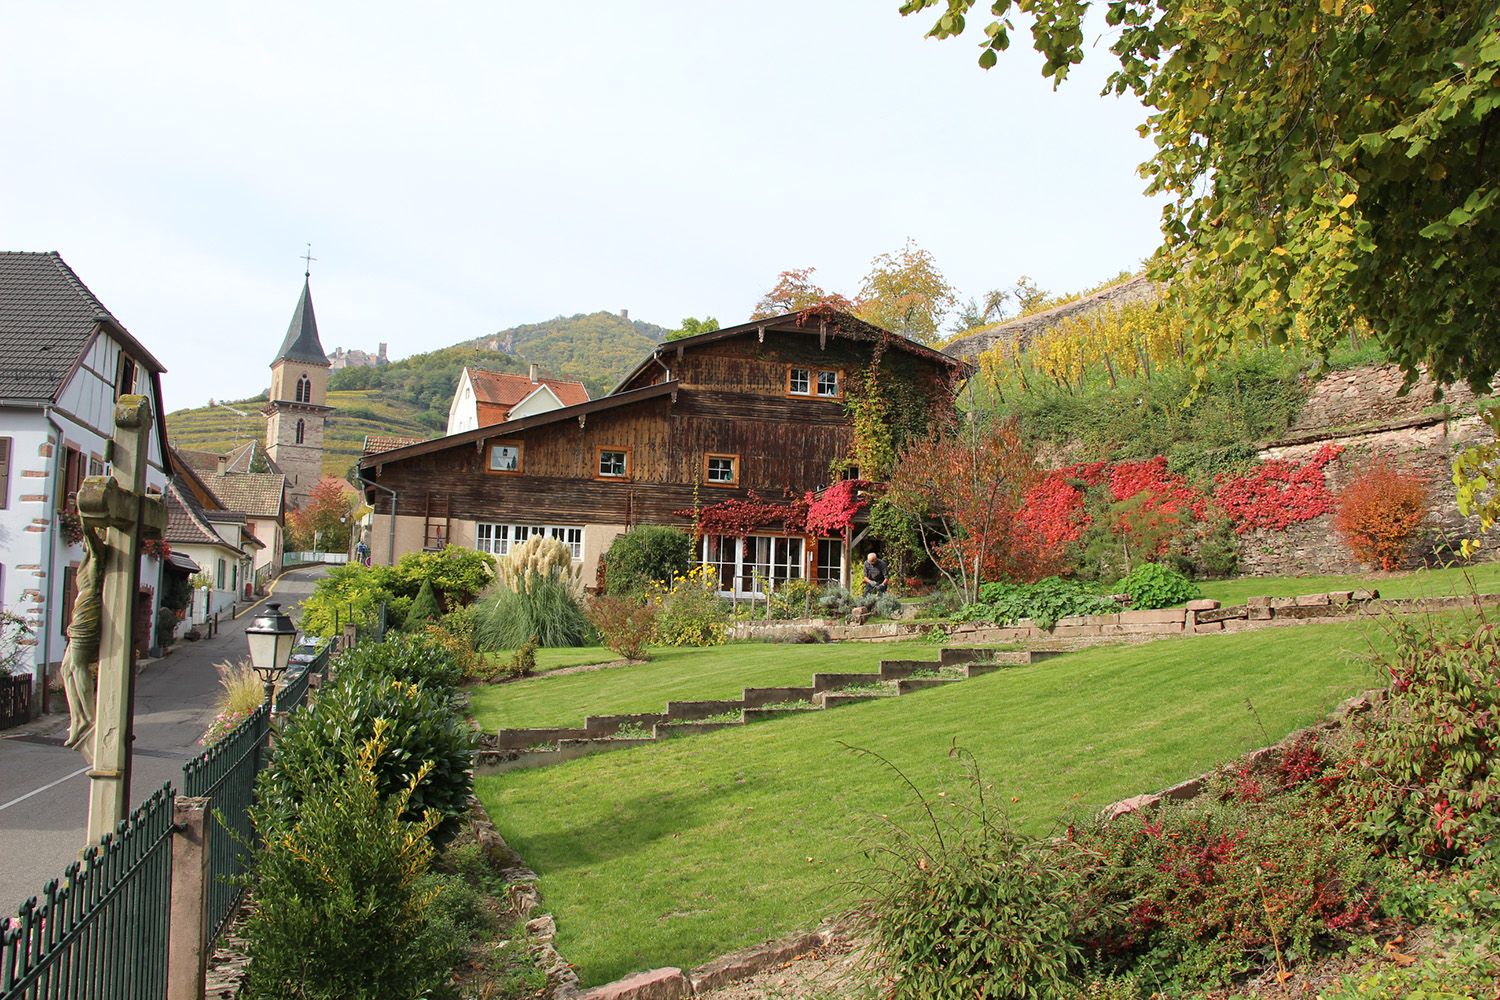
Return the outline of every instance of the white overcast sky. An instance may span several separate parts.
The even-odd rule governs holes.
[[[260,392],[300,289],[303,242],[313,242],[313,290],[324,345],[372,349],[381,340],[399,357],[561,314],[609,308],[670,327],[687,314],[741,322],[781,269],[815,265],[824,287],[852,294],[873,256],[915,238],[966,296],[1029,274],[1052,291],[1081,287],[1135,265],[1156,246],[1158,213],[1135,170],[1151,149],[1134,131],[1144,114],[1134,101],[1097,96],[1111,59],[1091,31],[1092,57],[1055,93],[1024,38],[988,73],[976,68],[979,18],[966,37],[941,43],[922,36],[931,18],[900,18],[897,0],[761,0],[755,3],[589,0],[566,3],[194,3],[9,0],[0,9],[0,247],[60,251],[108,306],[166,365],[169,409]]]

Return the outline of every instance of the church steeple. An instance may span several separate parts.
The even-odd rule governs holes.
[[[294,361],[327,366],[329,362],[320,342],[310,288],[310,279],[305,275],[304,286],[284,339],[273,363],[281,361]]]

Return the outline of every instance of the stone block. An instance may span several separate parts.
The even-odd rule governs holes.
[[[1327,606],[1330,602],[1328,593],[1320,593],[1318,594],[1312,594],[1300,595],[1295,598],[1295,606],[1300,607],[1306,607]]]
[[[1213,610],[1195,612],[1198,623],[1217,622],[1233,619],[1244,619],[1248,617],[1250,609],[1245,605],[1223,607]]]
[[[1329,592],[1328,596],[1331,602],[1339,604],[1346,604],[1353,600],[1354,595],[1354,591],[1336,591]]]
[[[694,994],[701,994],[776,968],[800,956],[816,950],[824,944],[823,936],[814,932],[782,939],[732,953],[693,969],[688,975]]]
[[[1214,622],[1200,622],[1195,626],[1193,630],[1195,634],[1206,634],[1216,632],[1223,632],[1225,629],[1225,621],[1216,621]]]
[[[1247,598],[1246,605],[1251,608],[1264,608],[1271,606],[1271,598],[1267,596],[1252,596]]]
[[[1296,606],[1298,598],[1294,597],[1271,597],[1269,600],[1269,606],[1273,609],[1277,609]]]
[[[1118,616],[1119,624],[1126,625],[1155,624],[1183,624],[1186,613],[1185,609],[1160,609],[1153,610],[1127,611]]]
[[[1247,619],[1253,621],[1266,621],[1271,620],[1274,611],[1268,606],[1252,606],[1248,607],[1248,612]]]
[[[1125,623],[1116,627],[1119,634],[1181,634],[1185,629],[1185,623],[1181,620],[1173,622],[1159,622]]]
[[[1356,590],[1352,592],[1352,600],[1358,602],[1363,602],[1373,600],[1378,598],[1379,594],[1378,590],[1365,590]]]
[[[1052,630],[1052,636],[1059,638],[1069,638],[1096,637],[1103,634],[1103,627],[1096,625],[1079,625],[1067,626],[1059,625]]]
[[[1176,801],[1186,801],[1196,798],[1205,791],[1205,782],[1200,778],[1194,778],[1177,784],[1163,791],[1160,797]]]
[[[606,985],[598,987],[583,994],[582,1000],[678,1000],[692,995],[692,985],[679,968],[662,968],[633,975]]]
[[[1113,820],[1130,813],[1156,805],[1160,800],[1160,796],[1153,794],[1142,794],[1125,799],[1106,807],[1103,811],[1103,816],[1106,821]]]
[[[1186,607],[1187,611],[1199,612],[1217,610],[1221,605],[1217,600],[1209,599],[1197,599],[1187,602]]]

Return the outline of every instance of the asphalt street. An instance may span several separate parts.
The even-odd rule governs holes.
[[[25,899],[40,892],[48,879],[57,878],[85,846],[88,788],[85,758],[60,744],[67,727],[67,714],[47,715],[0,737],[0,915],[13,914]],[[232,621],[222,619],[219,635],[195,643],[179,642],[170,655],[143,667],[137,675],[134,753],[131,798],[137,804],[168,782],[180,787],[182,764],[203,750],[196,742],[214,716],[219,689],[215,664],[248,657],[244,629],[254,616],[253,610]],[[276,583],[272,598],[293,614],[324,569],[316,567],[289,572]]]

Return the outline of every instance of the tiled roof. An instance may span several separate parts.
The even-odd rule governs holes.
[[[217,545],[243,555],[243,551],[227,542],[211,527],[207,513],[199,506],[191,494],[181,488],[175,478],[168,479],[165,501],[167,513],[167,526],[163,536],[169,544]]]
[[[590,401],[588,391],[581,382],[543,377],[534,382],[528,376],[517,374],[497,372],[476,368],[467,368],[479,407],[496,407],[504,412],[491,412],[496,419],[482,422],[500,422],[508,418],[509,410],[537,390],[539,385],[545,385],[556,395],[564,407]]]
[[[129,343],[138,360],[153,371],[162,372],[162,366],[132,338],[56,252],[6,252],[0,252],[0,399],[46,402],[54,399],[101,323],[107,323],[120,338]]]
[[[291,360],[325,365],[329,363],[320,341],[310,291],[310,284],[306,281],[286,335],[275,360]]]
[[[199,473],[215,474],[218,470],[218,464],[224,456],[211,452],[174,447],[174,453],[188,466]]]
[[[364,440],[362,455],[372,455],[422,442],[423,438],[411,437],[376,435],[367,435]]]
[[[283,475],[271,473],[229,473],[204,477],[206,484],[229,510],[253,517],[274,518],[282,516],[284,503],[285,479]]]

